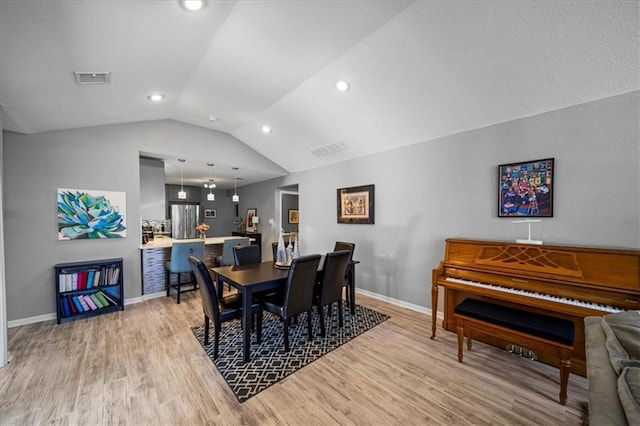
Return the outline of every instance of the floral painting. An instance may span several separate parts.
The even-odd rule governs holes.
[[[126,193],[96,190],[64,189],[59,188],[57,195],[57,206],[58,240],[118,238],[126,237],[125,217],[126,213]]]

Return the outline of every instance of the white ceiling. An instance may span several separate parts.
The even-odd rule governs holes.
[[[176,0],[153,1],[0,0],[0,100],[5,130],[24,133],[150,120],[170,119],[228,133],[292,173],[506,121],[640,89],[639,32],[639,1],[338,1],[212,1],[200,12],[185,11]],[[113,80],[107,85],[78,86],[73,79],[72,71],[111,71]],[[343,141],[348,149],[317,158],[310,150]],[[154,105],[145,98],[152,92],[164,92],[166,100]],[[352,88],[344,94],[335,89],[336,80],[347,79]],[[167,182],[179,180],[179,167],[168,167]],[[256,166],[249,172],[259,180],[262,168]],[[260,130],[264,123],[274,128],[268,136]],[[207,175],[206,165],[192,175]],[[185,180],[192,173],[185,164]],[[230,177],[231,171],[215,170]],[[243,170],[241,159],[235,162]]]

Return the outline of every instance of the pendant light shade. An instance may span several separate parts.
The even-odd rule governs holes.
[[[234,173],[234,194],[232,197],[232,202],[237,203],[239,202],[239,196],[237,193],[237,173],[238,167],[233,167]]]
[[[214,164],[212,163],[207,163],[207,165],[211,168],[210,172],[210,176],[208,184],[205,184],[205,187],[209,188],[209,194],[207,194],[207,200],[210,201],[214,201],[215,199],[215,195],[212,191],[212,189],[216,187],[216,185],[213,176],[212,171]]]
[[[183,172],[184,166],[183,168],[184,162],[187,160],[183,159],[178,159],[178,160],[181,164],[181,189],[178,193],[178,199],[186,199],[187,197],[187,195],[183,187]]]

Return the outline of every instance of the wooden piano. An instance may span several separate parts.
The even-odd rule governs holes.
[[[571,371],[586,377],[586,368],[583,319],[587,316],[600,316],[624,310],[640,310],[640,250],[519,244],[506,242],[458,239],[447,239],[444,259],[432,273],[432,340],[436,334],[438,294],[438,286],[444,287],[444,313],[443,328],[455,332],[456,326],[453,316],[455,307],[467,298],[484,300],[523,310],[571,320],[575,325],[574,349],[571,360]],[[473,338],[504,349],[509,343],[487,333]],[[541,353],[539,360],[557,366],[558,360]]]

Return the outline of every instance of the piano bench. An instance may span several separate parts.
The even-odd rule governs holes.
[[[467,336],[467,348],[471,351],[473,331],[489,334],[540,353],[552,354],[559,358],[560,378],[560,388],[559,400],[562,405],[566,405],[568,379],[571,366],[571,356],[573,349],[574,333],[574,323],[568,320],[516,309],[476,299],[466,299],[455,308],[454,316],[457,327],[458,351],[458,361],[463,362],[463,340]]]

